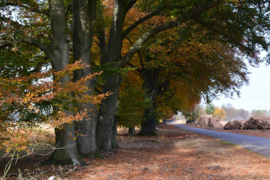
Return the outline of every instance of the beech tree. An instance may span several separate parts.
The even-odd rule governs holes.
[[[1,48],[5,48],[8,50],[11,48],[19,48],[18,44],[25,43],[38,47],[46,56],[50,61],[53,70],[57,72],[63,70],[70,63],[70,42],[73,36],[74,56],[75,60],[80,60],[88,65],[91,61],[90,51],[91,47],[91,40],[95,18],[96,0],[91,1],[81,0],[74,1],[71,7],[70,1],[59,0],[39,1],[32,1],[22,0],[18,1],[1,2],[1,16],[0,18],[2,23]],[[86,121],[78,122],[76,128],[86,135],[77,139],[78,147],[70,145],[77,144],[75,140],[69,137],[70,134],[75,135],[74,127],[69,124],[65,125],[65,128],[60,130],[56,129],[56,142],[60,147],[60,149],[56,150],[50,159],[51,162],[65,163],[67,162],[81,165],[82,160],[79,154],[87,156],[92,156],[97,151],[95,139],[95,120],[91,121]],[[74,74],[74,82],[91,73],[91,67],[87,67]],[[93,80],[89,78],[88,82],[89,88],[88,95],[93,95]],[[66,75],[58,81],[62,83],[71,81],[70,76]],[[84,108],[93,108],[92,104],[87,103]],[[72,7],[74,13],[73,19],[69,14]],[[92,118],[92,112],[89,112],[87,119]],[[17,14],[16,18],[12,13],[13,9]],[[71,146],[68,148],[61,149],[61,147]]]
[[[142,124],[141,134],[154,134],[155,126],[156,113],[158,109],[166,110],[167,109],[173,112],[180,110],[187,113],[200,101],[201,96],[213,97],[220,92],[225,94],[238,93],[238,88],[247,82],[246,74],[248,73],[243,59],[237,57],[238,52],[235,49],[220,43],[219,36],[213,36],[209,40],[202,35],[208,33],[206,28],[196,25],[191,22],[187,22],[184,27],[178,29],[172,30],[156,35],[154,39],[150,39],[141,49],[138,54],[127,65],[131,67],[136,67],[136,72],[132,75],[142,79],[145,99],[151,101],[151,106],[145,111],[145,120]],[[142,29],[137,28],[137,33],[150,27],[155,22],[149,22],[143,23]],[[132,42],[134,36],[130,36],[128,40]]]
[[[98,34],[101,58],[100,65],[109,65],[110,67],[123,68],[140,49],[145,42],[159,33],[177,27],[183,27],[183,24],[191,21],[195,24],[201,25],[207,28],[209,32],[205,35],[208,37],[220,35],[220,41],[229,44],[233,47],[239,48],[239,50],[249,56],[250,62],[256,62],[256,44],[266,49],[268,48],[267,44],[263,36],[259,33],[268,28],[268,19],[263,11],[267,9],[267,4],[263,7],[260,1],[202,1],[172,1],[168,3],[161,1],[137,1],[114,1],[106,1],[109,7],[115,8],[111,14],[112,21],[108,37],[106,37],[105,26],[98,28]],[[112,133],[112,128],[115,124],[114,117],[116,113],[116,108],[118,88],[121,81],[121,76],[117,74],[112,75],[108,74],[105,79],[103,90],[104,92],[111,91],[115,92],[115,95],[105,99],[101,107],[99,115],[98,132],[98,139],[99,147],[103,149],[110,149],[116,146],[111,144],[112,140],[110,139],[116,137]],[[145,29],[141,34],[133,43],[129,49],[123,53],[123,40],[131,35],[134,29],[140,26],[143,22],[161,14],[168,17],[173,17],[162,23],[157,23],[150,29]],[[127,28],[123,29],[125,21],[125,17],[131,9],[137,7],[141,10],[150,13],[140,18]],[[257,20],[246,18],[251,16]]]
[[[199,6],[194,10],[189,10],[189,7],[193,7],[193,5],[185,2],[178,2],[174,1],[168,4],[162,1],[153,1],[151,8],[149,4],[151,1],[123,0],[115,1],[113,5],[112,22],[110,27],[109,40],[106,44],[105,29],[104,27],[98,28],[98,34],[101,57],[100,64],[103,65],[108,64],[112,67],[120,68],[124,68],[131,58],[140,50],[142,45],[151,37],[161,32],[178,26],[194,17],[199,16],[213,7],[218,5],[221,2],[215,1],[211,1]],[[103,92],[109,92],[107,91],[115,92],[115,94],[104,100],[100,109],[99,114],[97,137],[98,147],[102,149],[110,149],[118,146],[111,142],[118,142],[114,140],[111,140],[117,137],[113,133],[113,126],[116,126],[115,116],[116,112],[117,96],[120,82],[122,77],[118,74],[112,74],[108,73],[105,77],[105,82],[103,88]],[[123,41],[137,26],[155,16],[157,16],[165,12],[165,9],[170,11],[175,10],[175,15],[179,16],[170,21],[155,27],[141,34],[130,48],[126,54],[122,55],[122,49]],[[150,13],[133,23],[129,28],[123,29],[126,15],[132,8],[138,8],[135,6],[136,2],[138,7],[144,9],[142,10],[148,9]],[[183,10],[181,13],[181,8],[178,9],[173,7],[175,5],[178,7],[183,5]],[[111,1],[107,1],[108,4]]]
[[[16,0],[2,1],[0,8],[1,10],[1,48],[14,47],[19,43],[26,43],[38,47],[50,60],[52,67],[55,71],[61,71],[71,61],[75,61],[80,59],[88,65],[92,62],[90,50],[93,37],[93,30],[96,14],[98,19],[103,23],[97,23],[95,27],[100,53],[100,60],[99,64],[110,69],[120,69],[124,68],[134,55],[141,49],[143,44],[159,33],[177,27],[182,28],[188,22],[201,25],[209,30],[204,37],[220,36],[219,42],[234,47],[245,54],[249,57],[250,62],[257,62],[256,53],[257,47],[261,47],[267,50],[268,46],[264,34],[265,31],[269,30],[269,20],[268,16],[269,6],[267,1],[257,0],[242,1],[216,0],[205,0],[183,1],[173,0],[169,2],[157,0],[117,0],[113,1],[81,0],[73,0],[73,8],[70,0],[50,0],[46,1]],[[76,154],[80,153],[88,157],[92,157],[98,149],[103,149],[107,150],[118,147],[116,139],[116,133],[115,129],[117,124],[115,117],[117,113],[117,105],[119,88],[122,78],[120,74],[113,71],[104,71],[104,79],[102,89],[102,93],[114,92],[114,94],[103,100],[102,104],[99,109],[97,118],[91,111],[88,115],[94,120],[91,122],[83,122],[76,127],[81,131],[86,131],[87,137],[82,137],[78,141],[78,148],[74,147],[68,151],[62,150],[55,152],[53,159],[57,161],[68,161],[77,164],[80,162],[79,158]],[[144,22],[158,16],[169,17],[166,21],[153,25],[151,29],[144,29],[129,49],[123,51],[123,40],[127,39],[133,32],[138,27]],[[139,8],[139,10],[145,12],[143,16],[139,16],[137,20],[131,23],[129,27],[125,28],[126,16],[133,8]],[[56,133],[58,143],[62,146],[75,143],[75,141]],[[90,66],[77,72],[74,77],[75,81],[79,79],[92,71]],[[65,130],[62,134],[74,133],[74,127],[67,126]],[[11,8],[17,9],[18,13],[17,18],[13,18],[11,13]],[[69,76],[65,76],[59,81],[63,83],[71,80]],[[93,89],[94,80],[89,80],[89,89]],[[70,49],[74,49],[74,55],[71,59]],[[110,17],[109,24],[105,16]],[[92,104],[87,104],[86,107],[92,107]],[[55,154],[61,154],[64,156],[58,156]],[[97,131],[95,134],[96,126],[97,121]]]
[[[1,112],[5,111],[8,116],[15,114],[15,118],[8,118],[0,119],[0,126],[1,130],[0,135],[0,140],[1,147],[5,147],[7,155],[16,153],[16,157],[20,157],[21,154],[25,154],[25,150],[27,155],[33,154],[35,150],[30,147],[35,146],[35,144],[32,139],[39,129],[30,127],[37,124],[37,123],[44,122],[49,124],[56,129],[56,133],[60,133],[61,136],[56,136],[56,138],[65,138],[69,141],[75,141],[77,136],[70,131],[65,137],[62,133],[67,131],[66,126],[72,127],[74,122],[79,122],[88,116],[88,112],[93,109],[86,109],[78,111],[78,104],[84,103],[99,104],[104,95],[92,95],[90,96],[86,93],[88,92],[87,81],[93,78],[97,73],[88,75],[75,82],[70,82],[60,83],[59,80],[71,73],[72,76],[74,70],[83,69],[83,66],[77,63],[70,65],[61,71],[55,72],[48,72],[36,73],[26,76],[7,78],[0,77],[0,84],[1,88],[0,95],[0,110]],[[65,161],[70,161],[69,156],[70,154],[74,161],[73,163],[82,164],[82,160],[76,150],[76,143],[66,143],[64,146],[60,144],[55,147],[55,151],[51,159],[56,163],[68,163]],[[47,118],[31,121],[32,119],[25,121],[24,112],[40,115],[44,115],[44,113],[38,104],[46,101],[55,110],[45,114]],[[55,80],[53,82],[48,78],[54,74]],[[25,111],[21,112],[16,109],[23,109]],[[13,106],[17,108],[14,109],[9,107]],[[61,140],[57,142],[62,142]]]

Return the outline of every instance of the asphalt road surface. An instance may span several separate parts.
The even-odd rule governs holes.
[[[270,157],[270,138],[259,137],[255,136],[245,135],[230,133],[220,132],[212,130],[209,130],[191,127],[180,124],[170,124],[185,130],[186,130],[205,135],[209,136],[226,141],[231,143],[236,144],[242,147],[258,153],[267,157]]]

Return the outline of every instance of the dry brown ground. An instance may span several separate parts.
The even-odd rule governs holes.
[[[158,135],[153,137],[141,136],[128,136],[122,135],[118,137],[119,144],[122,149],[112,152],[105,152],[105,159],[84,159],[88,166],[84,167],[79,167],[65,176],[66,171],[62,173],[62,178],[69,179],[89,179],[97,180],[130,179],[139,180],[143,179],[148,180],[161,179],[174,179],[178,180],[183,179],[242,179],[270,179],[270,159],[242,148],[213,138],[182,130],[178,128],[168,125],[158,125]],[[19,161],[20,164],[16,165],[10,173],[14,173],[19,166],[24,173],[23,169],[26,168],[31,172],[38,167],[36,165],[41,160],[37,157],[33,157],[26,160]],[[52,166],[38,166],[44,172],[52,170]],[[41,179],[45,179],[51,175],[56,173],[52,171],[44,175]],[[3,162],[1,162],[0,172],[3,172]],[[62,167],[65,169],[71,169],[71,167]],[[54,169],[60,169],[56,165]]]
[[[260,130],[240,130],[242,129],[238,130],[224,130],[209,128],[201,128],[204,129],[209,129],[221,132],[233,133],[240,134],[255,136],[270,138],[270,130],[264,130],[266,131]],[[190,124],[185,124],[185,125],[193,127],[195,127],[195,124],[193,123],[188,123]]]

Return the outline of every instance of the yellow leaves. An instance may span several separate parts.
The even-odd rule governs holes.
[[[215,107],[215,110],[213,114],[214,116],[218,116],[221,121],[223,119],[226,118],[226,114],[225,110],[221,108]]]

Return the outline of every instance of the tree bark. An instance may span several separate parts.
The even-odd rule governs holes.
[[[115,140],[116,136],[117,121],[115,120],[115,116],[117,113],[117,105],[119,89],[119,86],[122,80],[121,76],[115,74],[111,76],[111,75],[107,74],[106,77],[106,83],[103,88],[104,93],[105,92],[112,92],[114,93],[102,101],[100,108],[97,127],[97,144],[99,149],[102,150],[110,150],[115,148],[118,147],[116,139]]]
[[[154,100],[149,98],[147,95],[146,100],[150,101],[150,106],[145,110],[144,119],[146,119],[142,122],[141,126],[141,130],[139,134],[142,135],[156,135],[155,130],[157,129],[155,128],[156,116],[157,114],[155,105]]]
[[[146,120],[141,124],[141,130],[139,134],[142,135],[156,135],[155,130],[156,130],[155,127],[155,118],[150,118]],[[150,115],[146,113],[146,117],[148,115]]]
[[[95,20],[96,16],[96,0],[73,0],[73,19],[74,23],[73,34],[73,44],[74,60],[76,61],[81,60],[81,62],[89,66],[84,68],[85,69],[75,71],[74,76],[74,80],[75,82],[88,75],[92,73],[91,62],[91,49],[93,37],[93,33]],[[83,121],[75,122],[75,129],[79,134],[77,137],[77,147],[80,154],[84,157],[91,158],[100,157],[100,154],[97,148],[96,141],[96,135],[97,113],[98,113],[94,105],[95,104],[88,103],[84,105],[78,105],[83,109],[88,108],[88,115]],[[95,80],[91,79],[87,81],[89,90],[87,93],[91,97],[94,93],[94,81]]]
[[[133,135],[131,136],[136,135],[135,129],[136,128],[132,126],[130,127],[129,128],[129,135]]]
[[[118,119],[119,118],[115,117],[114,124],[113,124],[112,139],[112,149],[119,149],[120,147],[117,142],[117,127]]]
[[[52,65],[53,69],[57,72],[63,70],[68,65],[69,61],[69,47],[68,34],[66,25],[66,21],[64,5],[63,0],[49,0],[49,6],[50,10],[49,12],[51,20],[51,27],[53,34],[53,39],[48,51],[48,56],[51,60]],[[75,134],[74,127],[73,123],[71,124],[65,124],[63,129],[55,129],[56,141],[57,148],[52,155],[48,160],[43,163],[48,164],[54,163],[60,164],[64,164],[83,165],[84,163],[78,152],[76,145],[76,141],[74,140]],[[69,82],[70,78],[68,75],[60,79],[61,83]],[[69,115],[73,114],[73,112],[65,112]]]
[[[117,105],[119,89],[119,86],[122,80],[121,75],[114,73],[104,72],[105,76],[105,82],[103,86],[103,93],[111,92],[114,93],[102,101],[102,105],[100,107],[98,120],[97,131],[97,144],[99,149],[106,150],[110,150],[114,148],[118,147],[116,137],[116,131],[113,129],[117,128],[117,121],[115,120],[115,116],[117,112]],[[98,30],[100,31],[99,36],[101,52],[101,60],[101,65],[107,65],[109,62],[111,68],[117,68],[117,61],[121,58],[122,40],[122,34],[123,24],[127,11],[128,5],[132,0],[125,1],[127,0],[117,0],[114,5],[114,9],[110,32],[108,45],[106,50],[104,35],[105,37],[104,29],[99,27]],[[106,55],[103,55],[102,53],[106,53]],[[136,1],[132,2],[135,3]]]
[[[57,148],[50,157],[49,159],[42,163],[43,164],[57,164],[62,165],[66,164],[77,165],[85,165],[85,164],[82,159],[77,150],[76,143],[76,141],[72,138],[75,138],[74,128],[73,124],[65,124],[63,128],[64,129],[55,129],[55,137]]]
[[[155,111],[157,108],[155,104],[155,99],[158,92],[158,83],[159,69],[153,68],[151,69],[143,69],[143,76],[142,76],[144,81],[143,86],[144,91],[145,95],[145,101],[150,101],[150,105],[149,106],[145,111],[145,112],[144,116],[145,120],[141,125],[141,130],[139,134],[142,135],[154,135],[156,134],[155,131],[156,112]],[[148,60],[149,56],[148,58],[147,55],[145,59]]]
[[[89,158],[101,158],[102,156],[99,151],[97,147],[96,140],[96,135],[97,117],[98,113],[97,109],[93,109],[95,110],[89,112],[87,116],[92,118],[90,119],[84,120],[77,122],[75,122],[75,129],[78,133],[76,143],[77,141],[77,147],[79,152],[81,156]]]

